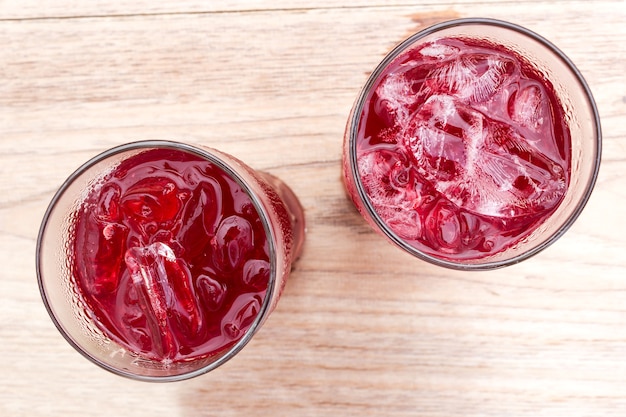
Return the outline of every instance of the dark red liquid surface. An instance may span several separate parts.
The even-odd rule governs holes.
[[[400,54],[382,73],[374,84],[362,110],[357,139],[357,160],[360,179],[374,209],[391,230],[411,245],[434,256],[450,260],[480,259],[508,248],[530,233],[550,216],[561,202],[569,184],[571,153],[570,137],[565,115],[553,88],[539,71],[517,54],[501,46],[482,41],[447,38],[413,48]]]
[[[127,159],[109,173],[90,191],[75,217],[73,249],[75,257],[73,266],[76,282],[86,310],[105,334],[131,351],[154,360],[177,362],[218,354],[231,346],[243,336],[259,313],[267,289],[270,273],[269,246],[262,222],[247,193],[219,167],[195,155],[177,150],[163,148],[145,151]]]

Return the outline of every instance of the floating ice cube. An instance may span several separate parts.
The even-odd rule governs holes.
[[[125,262],[137,293],[139,302],[149,322],[155,323],[150,336],[155,346],[161,346],[164,357],[175,353],[175,337],[172,331],[173,327],[185,326],[187,331],[197,332],[202,325],[202,319],[197,304],[191,281],[191,274],[184,264],[178,261],[172,249],[160,241],[144,247],[133,247],[128,249],[125,255]]]
[[[389,149],[379,149],[361,155],[358,160],[358,166],[362,183],[374,205],[381,206],[397,207],[403,204],[406,199],[411,187],[408,181],[402,188],[401,184],[409,180],[395,179],[390,178],[393,173],[401,173],[400,168],[406,165],[399,154]]]
[[[226,287],[215,279],[205,274],[200,274],[195,282],[199,292],[200,300],[204,308],[210,311],[217,311],[222,306],[226,293]]]
[[[456,56],[460,53],[460,48],[450,45],[443,44],[436,41],[420,49],[420,54],[426,57],[436,58],[440,60]]]
[[[460,105],[453,97],[446,95],[436,95],[430,97],[414,116],[405,139],[405,143],[417,163],[418,171],[430,180],[443,181],[457,181],[464,171],[474,169],[474,163],[484,139],[482,129],[482,115],[468,107]]]
[[[216,265],[223,271],[228,272],[233,270],[240,265],[253,248],[254,244],[254,239],[252,226],[249,221],[242,217],[237,215],[233,215],[222,220],[212,241],[214,249],[214,258]]]
[[[120,203],[121,189],[117,184],[109,183],[104,185],[99,192],[99,200],[96,209],[96,216],[102,220],[111,221],[118,221],[120,218]]]
[[[377,100],[375,107],[377,114],[390,125],[405,123],[409,117],[409,110],[416,99],[415,94],[412,90],[412,86],[402,73],[391,73],[383,80],[376,90]]]
[[[514,63],[502,57],[492,55],[470,54],[462,54],[446,63],[437,67],[426,77],[425,88],[432,94],[449,94],[462,101],[476,103],[484,102],[493,96],[503,84],[509,83],[509,78],[514,70]]]
[[[91,294],[102,294],[114,292],[119,285],[124,247],[129,231],[127,227],[119,223],[104,220],[96,213],[93,221],[88,223],[86,231],[77,237],[77,245],[85,256],[85,261],[77,265],[87,277],[93,278],[85,281],[85,285]]]
[[[270,265],[267,261],[259,259],[250,259],[244,264],[243,271],[243,281],[248,285],[258,290],[263,290],[267,288],[270,276]]]
[[[128,189],[124,195],[121,202],[124,211],[132,220],[142,224],[150,222],[163,222],[171,220],[175,218],[182,206],[181,202],[178,196],[178,189],[174,183],[168,178],[162,177],[151,177],[140,180]]]
[[[446,64],[437,67],[427,76],[426,83],[430,90],[435,94],[455,94],[471,85],[477,79],[474,66],[472,62],[466,59],[459,57]]]
[[[473,103],[480,103],[489,99],[505,84],[509,81],[510,75],[515,65],[512,61],[495,56],[491,56],[474,61],[474,70],[475,78],[469,83],[462,88],[459,92],[460,97]]]
[[[422,234],[423,228],[422,220],[418,211],[413,207],[397,208],[393,209],[387,207],[382,209],[379,214],[384,220],[387,225],[400,237],[404,239],[414,240],[420,238]]]
[[[181,223],[179,229],[176,234],[177,238],[185,249],[189,257],[193,258],[204,251],[212,236],[214,236],[219,223],[221,219],[222,208],[221,187],[217,181],[214,180],[210,181],[197,181],[196,188],[192,195],[184,206],[183,212],[180,218]]]
[[[403,238],[412,239],[419,237],[421,230],[421,220],[415,208],[420,204],[421,196],[417,191],[415,182],[406,158],[391,148],[382,148],[361,155],[358,160],[358,165],[362,183],[375,210],[394,232]]]
[[[167,302],[165,299],[168,288],[168,279],[165,262],[174,262],[176,258],[171,248],[160,242],[144,247],[132,247],[127,250],[125,256],[125,262],[134,283],[147,292],[149,302],[154,311],[155,315],[161,320],[165,320]]]
[[[460,219],[458,215],[459,210],[448,203],[444,201],[438,204],[431,210],[426,218],[426,228],[425,232],[428,240],[435,249],[443,251],[445,253],[455,253],[461,249],[462,245],[462,237],[463,233]]]
[[[165,245],[157,243],[146,247],[137,247],[129,248],[125,255],[125,262],[136,290],[140,304],[149,323],[152,323],[150,336],[154,346],[159,348],[161,354],[168,356],[173,349],[173,341],[172,336],[168,329],[167,317],[168,305],[168,278],[164,263],[166,259],[170,259],[175,256]]]
[[[259,296],[255,296],[251,299],[249,294],[243,294],[236,298],[227,314],[225,316],[222,323],[223,333],[232,340],[236,340],[242,336],[252,324],[259,313],[261,309],[262,302]]]
[[[509,106],[510,118],[522,126],[537,131],[541,128],[545,121],[549,116],[548,104],[544,97],[543,90],[541,86],[537,84],[532,84],[517,91],[512,98],[512,102]]]

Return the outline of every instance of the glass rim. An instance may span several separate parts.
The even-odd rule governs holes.
[[[150,382],[173,382],[192,378],[206,373],[222,365],[232,358],[244,348],[260,328],[270,312],[275,293],[277,278],[277,263],[276,236],[271,227],[269,214],[261,202],[261,198],[257,194],[244,180],[241,175],[218,155],[212,153],[212,151],[221,152],[216,150],[172,140],[151,139],[130,142],[110,148],[90,158],[69,175],[55,193],[50,202],[43,217],[36,243],[36,272],[39,290],[46,309],[55,326],[64,338],[72,347],[89,360],[104,369],[115,374],[132,379]],[[238,183],[250,198],[262,222],[268,239],[270,260],[270,275],[264,299],[257,315],[249,328],[241,338],[232,346],[205,365],[197,369],[173,375],[156,376],[152,375],[142,375],[118,368],[98,359],[84,348],[70,335],[56,315],[48,297],[44,282],[42,270],[42,252],[43,240],[46,234],[49,220],[58,203],[71,185],[84,173],[93,166],[115,155],[130,151],[157,148],[171,148],[194,154],[211,162]]]
[[[492,270],[516,264],[537,254],[559,239],[574,223],[585,207],[592,193],[599,173],[602,150],[602,134],[599,113],[592,92],[582,74],[571,60],[554,44],[542,36],[531,30],[517,24],[492,18],[470,17],[441,22],[428,27],[413,34],[396,45],[375,68],[369,76],[360,91],[349,119],[349,157],[350,173],[354,179],[356,191],[368,214],[382,233],[395,244],[408,253],[430,263],[452,269],[467,271]],[[583,194],[573,210],[555,232],[538,245],[511,258],[485,262],[475,262],[453,261],[430,255],[409,244],[390,229],[374,208],[370,199],[363,186],[357,164],[356,140],[362,113],[367,97],[381,74],[389,64],[418,40],[440,31],[458,26],[486,26],[497,27],[517,32],[535,41],[546,48],[562,61],[575,77],[583,91],[591,110],[595,136],[595,157],[592,171]]]

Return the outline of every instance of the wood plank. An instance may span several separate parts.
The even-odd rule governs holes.
[[[349,10],[357,8],[364,8],[411,7],[416,5],[414,1],[383,0],[374,1],[368,0],[352,0],[347,5],[331,0],[226,0],[215,1],[181,0],[177,2],[141,0],[130,2],[119,0],[95,0],[91,1],[67,0],[62,2],[48,0],[43,3],[36,0],[3,0],[0,11],[0,20],[29,19],[50,19],[81,17],[117,17],[131,15],[175,14],[216,13],[231,13],[275,11],[305,11],[319,9],[342,9]],[[420,2],[420,6],[427,6],[450,7],[460,4],[473,4],[478,2],[474,0],[444,1],[428,0]],[[495,0],[483,0],[479,3],[493,4],[514,3]],[[540,3],[545,0],[528,0],[527,3]]]

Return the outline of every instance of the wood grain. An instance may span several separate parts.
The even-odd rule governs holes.
[[[310,1],[71,1],[0,1],[0,266],[0,358],[0,416],[156,415],[191,416],[293,415],[310,416],[617,416],[626,415],[626,185],[623,173],[626,162],[626,33],[623,1],[415,2],[360,0],[352,2]],[[579,220],[562,239],[532,259],[501,271],[470,273],[446,270],[413,259],[384,242],[368,228],[345,197],[340,174],[341,142],[349,109],[367,75],[392,46],[409,34],[439,21],[472,15],[512,20],[548,37],[577,64],[595,95],[604,131],[602,168],[594,194]],[[35,241],[41,218],[52,195],[66,177],[88,158],[116,144],[147,138],[175,139],[217,147],[284,179],[300,197],[308,218],[307,243],[276,311],[256,337],[235,359],[208,375],[177,384],[147,384],[116,377],[87,362],[62,339],[45,312],[37,288],[34,266]]]

